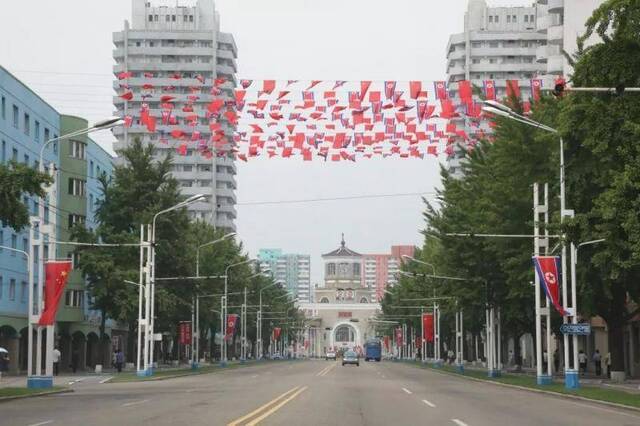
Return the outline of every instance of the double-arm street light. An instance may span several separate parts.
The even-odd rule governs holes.
[[[485,100],[483,111],[496,115],[557,135],[560,134],[558,130],[533,120],[516,112],[508,106],[493,100]],[[572,273],[571,286],[571,303],[569,303],[567,291],[566,257],[567,253],[565,239],[562,238],[562,287],[563,303],[566,313],[563,317],[563,323],[569,323],[569,316],[572,324],[577,324],[577,300],[576,283]],[[565,377],[565,387],[570,389],[579,388],[578,355],[578,335],[573,335],[573,350],[572,363],[569,362],[569,335],[564,333],[564,355]],[[559,136],[559,143],[560,168],[559,172],[560,188],[560,224],[564,222],[565,217],[574,217],[574,211],[566,209],[565,175],[564,146],[563,138]],[[574,268],[576,251],[573,241],[570,245],[571,263]],[[536,321],[541,322],[540,314],[537,308],[536,313]],[[538,361],[538,374],[540,374],[540,361]],[[541,337],[537,335],[538,343]],[[571,364],[574,368],[568,368]],[[539,382],[543,379],[539,377]]]
[[[53,386],[53,365],[54,325],[41,326],[37,324],[44,308],[43,292],[44,282],[44,247],[45,235],[52,241],[56,239],[51,237],[56,234],[57,221],[55,213],[47,220],[45,216],[47,198],[50,206],[56,208],[57,204],[55,163],[51,162],[50,167],[50,174],[54,182],[44,188],[45,196],[41,197],[38,208],[38,216],[31,216],[29,221],[30,225],[29,238],[29,259],[39,259],[37,292],[34,292],[34,270],[29,274],[28,295],[28,301],[29,311],[28,316],[27,377],[27,387],[41,387],[48,388]],[[47,147],[55,142],[80,136],[97,131],[110,129],[124,123],[120,117],[112,117],[105,120],[99,121],[84,129],[80,129],[61,136],[44,141],[40,149],[38,168],[40,172],[44,173],[46,169],[44,162],[44,152]],[[36,352],[34,365],[33,329],[36,325]],[[46,344],[44,352],[42,348],[42,333],[46,326]],[[45,354],[44,372],[42,368],[42,354]],[[35,301],[36,294],[39,295],[39,300]]]

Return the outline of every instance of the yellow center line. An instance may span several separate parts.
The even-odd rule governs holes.
[[[267,417],[274,413],[287,403],[295,398],[309,387],[305,386],[297,391],[286,399],[281,402],[263,414],[247,424],[246,426],[254,426]]]
[[[330,365],[324,368],[319,372],[315,375],[318,376],[322,376],[332,368],[332,366],[335,366],[335,364],[331,365]]]
[[[300,389],[300,386],[296,386],[272,400],[254,410],[246,415],[239,418],[231,422],[226,426],[236,426],[248,419],[258,414],[263,410],[267,409],[268,407],[286,397],[295,391]]]
[[[336,367],[337,364],[334,364],[330,366],[324,371],[319,375],[324,376],[325,376]]]

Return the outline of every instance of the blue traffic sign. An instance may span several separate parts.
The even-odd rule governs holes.
[[[582,323],[583,324],[562,324],[560,328],[561,333],[565,334],[574,335],[590,335],[591,332],[591,328],[590,324],[586,324]]]

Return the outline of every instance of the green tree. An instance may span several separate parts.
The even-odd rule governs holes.
[[[32,196],[45,197],[44,185],[50,184],[54,181],[46,173],[42,173],[26,165],[12,161],[7,164],[0,164],[0,222],[19,231],[29,223],[29,211],[22,198],[26,193]]]

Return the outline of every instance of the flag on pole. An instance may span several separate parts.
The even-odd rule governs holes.
[[[533,260],[536,271],[540,280],[540,283],[548,299],[554,306],[559,313],[564,316],[567,315],[567,311],[563,307],[560,302],[559,294],[560,282],[562,278],[562,272],[559,256],[534,256]]]
[[[398,327],[395,329],[396,339],[396,346],[402,346],[403,344],[403,337],[402,328]]]
[[[65,288],[72,265],[71,260],[66,261],[49,261],[45,262],[45,277],[44,296],[45,306],[39,320],[38,325],[45,326],[54,324],[60,300]]]
[[[434,342],[434,317],[433,313],[422,313],[423,329],[423,333],[424,333],[423,337],[426,342]]]
[[[227,318],[226,339],[229,340],[233,337],[238,318],[238,314],[229,314],[228,313]]]

